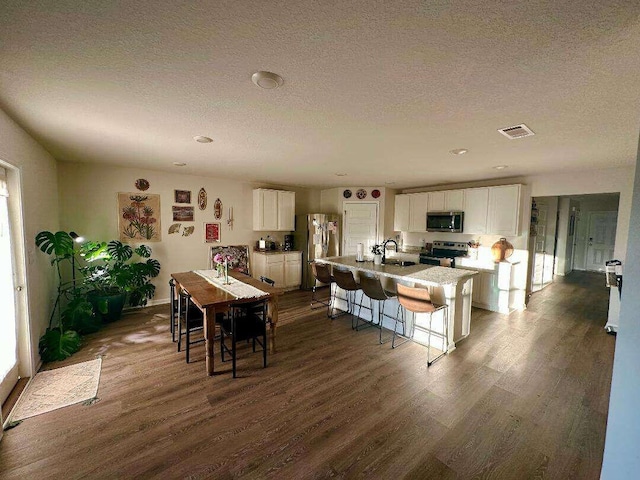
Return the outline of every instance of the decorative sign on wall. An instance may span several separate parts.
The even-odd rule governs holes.
[[[160,208],[160,195],[133,193],[117,193],[119,239],[124,242],[132,240],[161,241]]]
[[[198,201],[199,209],[201,210],[205,210],[207,205],[207,194],[204,188],[199,189],[198,197]]]
[[[204,223],[205,243],[212,243],[220,241],[220,231],[221,223]]]
[[[175,222],[179,222],[194,221],[194,207],[190,206],[191,207],[172,206],[173,220]]]
[[[183,190],[174,190],[175,202],[176,203],[183,203],[190,204],[191,202],[191,191]]]
[[[223,206],[221,200],[217,198],[214,204],[214,218],[219,221],[222,217],[222,212]]]

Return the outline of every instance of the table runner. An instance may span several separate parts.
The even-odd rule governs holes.
[[[230,276],[228,277],[229,284],[224,285],[224,276],[217,278],[217,270],[195,270],[194,272],[207,280],[208,282],[234,296],[239,299],[248,298],[254,298],[266,296],[267,293]]]

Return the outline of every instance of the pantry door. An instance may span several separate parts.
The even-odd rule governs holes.
[[[365,255],[369,255],[371,246],[378,242],[378,208],[379,206],[377,202],[343,202],[343,210],[344,214],[343,221],[343,242],[342,255],[356,255],[357,243],[363,243]]]

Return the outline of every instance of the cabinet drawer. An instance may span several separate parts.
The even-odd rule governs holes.
[[[265,255],[266,257],[266,263],[268,264],[283,263],[284,261],[284,255],[280,254],[268,254],[270,255]]]
[[[294,253],[292,254],[284,254],[284,259],[285,263],[289,264],[294,263],[301,263],[301,254],[299,253]]]

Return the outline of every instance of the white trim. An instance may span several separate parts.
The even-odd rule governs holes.
[[[363,201],[343,200],[342,203],[342,240],[341,238],[342,244],[340,250],[342,252],[344,252],[345,248],[346,216],[345,206],[348,205],[376,204],[376,231],[375,235],[376,239],[376,242],[381,243],[380,236],[380,201]]]

